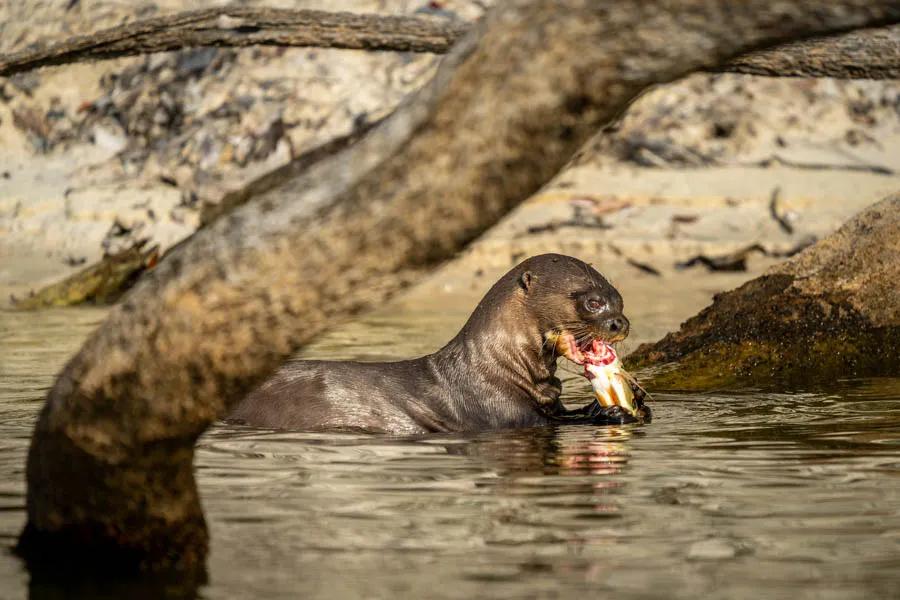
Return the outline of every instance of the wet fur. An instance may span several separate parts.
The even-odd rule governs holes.
[[[559,400],[560,382],[555,376],[557,358],[553,344],[546,344],[545,333],[567,329],[580,340],[611,336],[605,325],[611,317],[622,315],[622,296],[595,270],[582,261],[566,256],[550,254],[528,258],[501,278],[484,297],[457,336],[436,353],[413,360],[385,363],[322,361],[291,361],[235,408],[229,419],[256,426],[314,431],[335,430],[406,434],[445,431],[474,431],[538,426],[581,418],[585,411],[567,411]],[[601,313],[587,315],[578,300],[587,292],[606,301]]]

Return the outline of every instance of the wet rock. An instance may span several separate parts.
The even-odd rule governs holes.
[[[683,324],[680,330],[653,344],[644,344],[625,360],[629,370],[655,367],[644,380],[655,389],[705,389],[724,386],[759,385],[769,381],[825,381],[839,377],[897,375],[900,357],[900,193],[867,208],[834,233],[789,260],[737,289],[715,296],[713,304]]]

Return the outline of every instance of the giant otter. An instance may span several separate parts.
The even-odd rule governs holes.
[[[561,383],[554,375],[559,352],[580,365],[585,363],[584,354],[595,340],[612,343],[626,338],[629,328],[620,294],[601,274],[582,261],[564,255],[548,254],[529,258],[504,275],[487,293],[456,337],[436,353],[412,360],[384,363],[320,361],[291,361],[234,408],[229,420],[256,426],[314,431],[335,430],[408,434],[529,427],[560,423],[621,423],[635,420],[619,406],[604,407],[595,402],[579,410],[568,411],[560,401]],[[639,416],[650,417],[638,395]]]

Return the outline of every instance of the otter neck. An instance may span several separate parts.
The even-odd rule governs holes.
[[[548,385],[556,371],[556,359],[552,351],[545,352],[544,335],[537,320],[530,312],[524,299],[514,291],[500,294],[493,290],[479,305],[456,337],[434,355],[443,364],[453,364],[466,384],[465,397],[461,400],[467,403],[496,402],[498,398],[508,398],[509,408],[513,413],[517,410],[534,412],[537,407],[548,403]]]

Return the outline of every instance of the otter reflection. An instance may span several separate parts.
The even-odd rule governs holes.
[[[502,432],[470,438],[466,444],[454,444],[445,446],[448,453],[465,456],[479,463],[485,471],[496,473],[497,477],[481,479],[477,485],[491,488],[497,495],[517,497],[530,496],[541,498],[553,497],[554,506],[573,509],[575,518],[598,518],[615,517],[625,510],[609,493],[623,486],[621,477],[627,470],[631,452],[630,443],[633,437],[645,435],[642,429],[627,425],[590,428],[576,426],[554,427]]]

